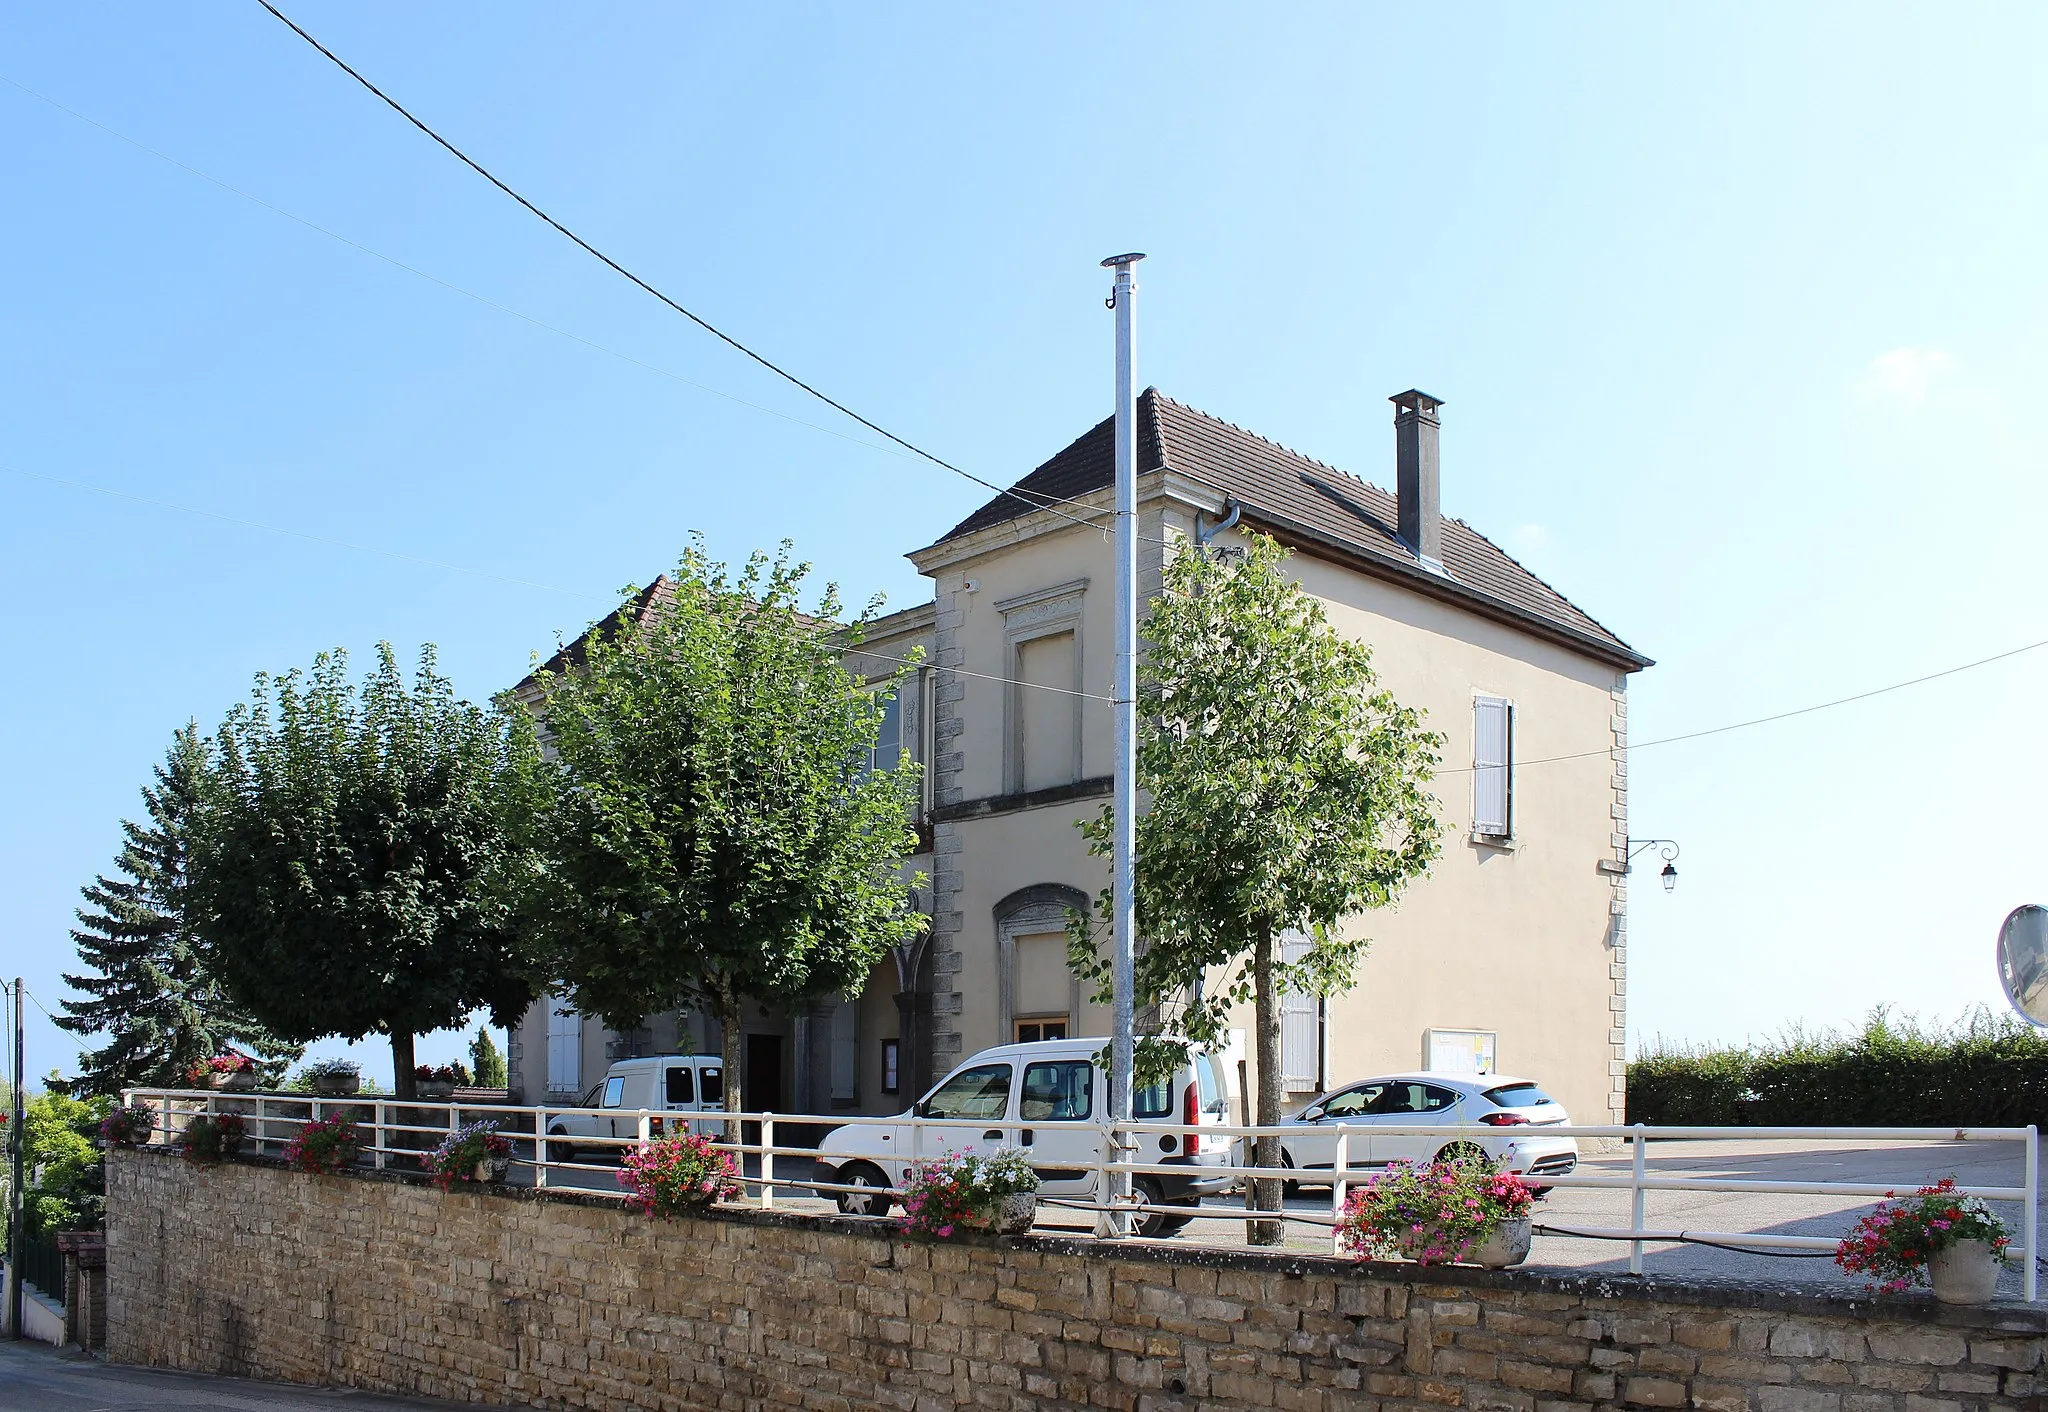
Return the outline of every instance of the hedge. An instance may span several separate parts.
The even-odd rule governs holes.
[[[1871,1126],[2048,1126],[2048,1035],[2015,1017],[1979,1010],[1952,1026],[1928,1026],[1878,1010],[1858,1034],[1811,1037],[1797,1032],[1757,1047],[1655,1048],[1628,1065],[1627,1122],[1670,1125]]]

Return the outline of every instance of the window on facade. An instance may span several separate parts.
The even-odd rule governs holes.
[[[547,1088],[554,1092],[575,1092],[580,1086],[581,1016],[553,996],[546,1000],[548,1009],[547,1054]]]
[[[1513,705],[1506,699],[1482,696],[1475,699],[1474,787],[1474,834],[1485,837],[1507,838],[1512,836],[1513,814]]]
[[[1068,1037],[1068,1021],[1064,1018],[1045,1020],[1018,1020],[1015,1025],[1016,1041],[1024,1043],[1032,1043],[1047,1040],[1064,1039]]]
[[[893,1038],[881,1040],[882,1052],[882,1069],[881,1088],[884,1093],[894,1094],[900,1092],[900,1040]]]
[[[899,768],[906,740],[903,730],[903,705],[901,693],[884,684],[879,690],[887,694],[878,731],[876,744],[870,756],[870,768],[875,771],[892,771]]]
[[[1091,1117],[1093,1062],[1088,1059],[1034,1063],[1026,1066],[1020,1096],[1019,1119],[1028,1122],[1080,1121]]]
[[[1016,687],[1016,784],[1025,793],[1072,783],[1079,777],[1076,635],[1069,631],[1024,640],[1017,647],[1016,675],[1020,685]]]
[[[1284,1089],[1291,1092],[1315,1092],[1320,1086],[1320,1006],[1317,998],[1309,994],[1283,990],[1280,997],[1281,1021],[1281,1062]],[[1291,964],[1303,960],[1310,948],[1310,938],[1298,933],[1290,933],[1281,937],[1281,961]]]

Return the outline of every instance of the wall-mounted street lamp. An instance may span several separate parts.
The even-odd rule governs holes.
[[[1628,871],[1632,873],[1634,860],[1637,855],[1653,847],[1657,848],[1665,864],[1661,871],[1660,876],[1664,890],[1668,893],[1674,891],[1678,876],[1674,859],[1679,855],[1680,847],[1676,841],[1661,838],[1639,839],[1629,838],[1627,842]]]

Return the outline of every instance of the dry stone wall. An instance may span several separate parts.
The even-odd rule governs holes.
[[[2044,1412],[2042,1352],[2048,1321],[2032,1306],[1950,1311],[1919,1301],[1881,1305],[1814,1294],[1522,1272],[1442,1271],[1163,1246],[1106,1251],[1090,1243],[1039,1238],[969,1245],[919,1243],[855,1221],[736,1211],[667,1224],[634,1215],[601,1198],[496,1189],[447,1193],[393,1174],[315,1178],[254,1161],[201,1170],[155,1151],[109,1154],[109,1339],[115,1361],[515,1405],[667,1409],[785,1409],[1092,1408],[1469,1409],[1473,1412],[1564,1412],[1565,1408],[1700,1409],[1704,1412]]]

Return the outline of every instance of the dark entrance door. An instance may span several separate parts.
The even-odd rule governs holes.
[[[751,1033],[744,1036],[743,1068],[743,1103],[747,1111],[785,1112],[782,1079],[782,1037],[774,1034]],[[742,1124],[742,1142],[753,1143],[760,1142],[759,1123],[749,1121]]]
[[[756,1033],[745,1035],[743,1082],[744,1106],[751,1111],[786,1111],[783,1081],[783,1038],[779,1035]]]

